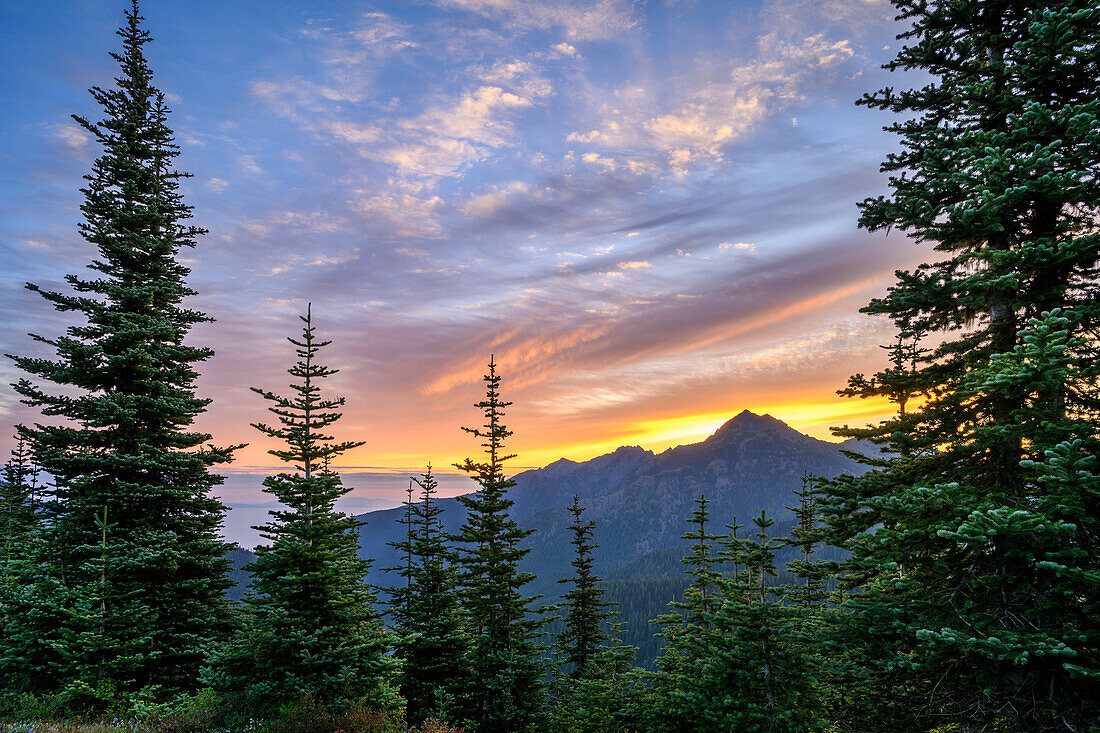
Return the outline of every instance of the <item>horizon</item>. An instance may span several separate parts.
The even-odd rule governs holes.
[[[234,466],[215,471],[227,478],[219,494],[229,510],[225,524],[225,539],[251,551],[262,539],[254,527],[267,519],[268,511],[281,507],[277,500],[257,501],[252,495],[265,476],[288,471],[286,466]],[[344,485],[354,488],[349,494],[338,501],[338,507],[343,511],[360,516],[400,506],[406,497],[406,487],[410,479],[423,473],[424,467],[341,466],[340,472]],[[505,474],[513,478],[525,472],[541,470],[563,461],[580,464],[608,455],[625,448],[638,448],[657,456],[679,447],[695,445],[709,438],[742,415],[775,420],[788,429],[815,440],[823,440],[802,432],[771,414],[758,414],[747,409],[739,412],[716,427],[714,431],[697,441],[680,443],[655,450],[641,445],[622,445],[603,453],[578,460],[565,455],[538,466],[508,465]],[[455,470],[449,463],[446,467],[432,465],[432,475],[439,481],[438,494],[439,498],[450,498],[475,492],[470,476]],[[848,441],[821,441],[839,446]]]
[[[335,437],[366,442],[343,462],[389,473],[435,461],[446,466],[478,451],[476,443],[457,428],[476,421],[485,362],[497,355],[517,466],[542,466],[562,456],[581,461],[631,443],[656,451],[701,439],[742,408],[774,415],[806,435],[829,440],[829,426],[868,424],[893,413],[884,401],[838,398],[850,374],[884,367],[890,324],[857,312],[892,283],[894,269],[912,266],[932,252],[897,233],[887,236],[858,231],[856,201],[887,191],[877,165],[896,143],[882,128],[889,118],[851,104],[888,77],[878,66],[893,56],[897,27],[886,1],[753,0],[675,5],[609,0],[590,11],[575,3],[335,2],[318,9],[198,0],[188,4],[146,3],[141,10],[154,40],[147,49],[156,83],[167,95],[184,171],[183,197],[209,232],[186,257],[196,295],[187,304],[218,320],[195,328],[187,342],[214,348],[215,357],[199,368],[198,394],[214,401],[196,425],[218,444],[248,443],[230,468],[267,467],[270,442],[248,426],[268,415],[248,386],[281,389],[304,304],[312,300],[318,335],[334,341],[321,360],[340,370],[325,387],[349,400]],[[76,234],[81,181],[98,149],[68,116],[97,112],[87,87],[111,84],[122,5],[66,2],[0,8],[0,74],[15,103],[0,110],[0,134],[24,143],[5,152],[0,180],[0,303],[14,317],[0,324],[0,352],[44,354],[25,332],[56,336],[74,322],[22,287],[25,282],[64,289],[63,274],[83,271],[93,252]],[[7,386],[19,377],[7,360],[0,362],[0,421],[7,425],[36,420]],[[5,428],[0,451],[12,447]]]

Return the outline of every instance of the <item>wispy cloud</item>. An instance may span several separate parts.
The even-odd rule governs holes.
[[[698,70],[674,83],[671,98],[661,91],[669,86],[667,80],[660,90],[633,81],[613,91],[599,108],[599,123],[589,129],[570,132],[566,140],[590,147],[627,152],[661,161],[667,168],[682,172],[697,166],[722,161],[726,150],[777,112],[806,97],[811,84],[853,58],[854,52],[849,39],[831,40],[820,34],[789,42],[771,33],[759,39],[755,59],[730,64],[726,74],[715,76],[712,71]],[[596,163],[603,159],[599,153],[587,152],[580,157]]]
[[[634,3],[624,0],[596,0],[592,2],[578,2],[574,0],[437,0],[440,6],[468,11],[496,21],[513,30],[523,32],[552,28],[560,29],[568,41],[587,41],[611,39],[638,26]]]
[[[220,22],[196,21],[182,33],[157,26],[158,69],[179,75],[171,59],[195,58],[195,77],[172,119],[184,151],[180,165],[197,176],[183,184],[198,223],[212,231],[189,256],[198,307],[219,319],[195,330],[195,343],[213,345],[217,355],[204,365],[202,392],[215,398],[205,426],[222,443],[253,441],[240,460],[258,466],[270,460],[247,424],[264,416],[246,384],[282,384],[296,315],[311,300],[334,367],[333,392],[350,397],[342,429],[370,442],[350,459],[365,466],[435,459],[440,466],[478,449],[456,427],[471,420],[487,355],[495,352],[506,381],[518,451],[541,456],[651,433],[647,422],[763,404],[825,404],[850,371],[865,370],[884,326],[861,320],[854,311],[921,255],[904,237],[872,238],[855,230],[855,201],[883,190],[877,162],[895,142],[881,132],[883,118],[849,103],[876,82],[892,35],[886,0],[765,0],[761,3],[642,3],[627,0],[437,0],[428,4],[384,3],[368,13],[332,4],[292,5],[242,0],[219,5]],[[41,90],[67,90],[48,104],[0,110],[0,126],[14,138],[30,130],[29,143],[8,151],[14,175],[0,185],[0,248],[10,266],[0,281],[0,308],[27,316],[0,327],[4,351],[25,352],[24,330],[61,334],[67,317],[42,308],[21,286],[25,280],[63,288],[59,273],[78,271],[92,255],[72,226],[94,141],[67,119],[41,121],[113,73],[107,58],[90,80],[61,64],[57,43],[16,64],[10,48],[0,53],[19,74],[46,75],[17,93],[32,101]],[[67,44],[95,59],[99,36],[73,35]],[[0,393],[9,422],[27,418],[22,407]],[[94,5],[60,0],[86,23]]]

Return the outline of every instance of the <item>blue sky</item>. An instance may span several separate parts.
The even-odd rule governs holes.
[[[856,312],[891,283],[893,270],[914,265],[929,254],[901,236],[858,232],[856,200],[886,192],[878,164],[897,143],[881,129],[888,117],[853,105],[862,93],[908,80],[878,68],[892,56],[898,28],[883,0],[768,0],[764,2],[465,0],[378,2],[159,1],[143,3],[155,81],[168,95],[196,220],[211,231],[189,258],[197,306],[219,319],[193,335],[218,353],[203,369],[202,390],[216,401],[202,423],[221,443],[251,441],[235,467],[230,503],[263,503],[248,472],[272,463],[248,423],[262,418],[264,406],[247,386],[278,387],[291,354],[283,341],[310,300],[321,332],[335,340],[327,358],[341,370],[332,387],[349,398],[343,436],[368,441],[349,461],[355,466],[404,470],[431,460],[445,466],[478,449],[457,427],[475,421],[480,377],[490,352],[502,366],[520,464],[542,465],[562,454],[581,459],[629,442],[657,448],[698,438],[744,408],[770,412],[820,437],[830,425],[873,418],[882,406],[845,403],[834,395],[850,373],[878,368],[890,328]],[[26,280],[53,287],[92,258],[77,232],[80,180],[97,151],[68,115],[97,113],[86,88],[110,83],[122,3],[53,1],[0,6],[0,140],[0,301],[9,317],[0,325],[3,352],[33,353],[26,331],[56,334],[70,321],[21,288]],[[373,478],[357,495],[363,507],[391,502],[405,483]],[[0,387],[4,423],[34,419]],[[0,363],[0,382],[18,376]]]

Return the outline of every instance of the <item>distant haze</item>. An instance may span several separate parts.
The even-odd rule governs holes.
[[[246,548],[251,548],[264,542],[253,526],[268,522],[268,512],[280,506],[271,495],[262,492],[262,483],[265,477],[275,471],[249,471],[245,469],[227,474],[225,483],[216,492],[230,509],[225,522],[225,538]],[[341,470],[343,485],[353,487],[354,491],[342,499],[338,505],[341,510],[353,514],[358,514],[398,506],[405,500],[410,476],[420,474],[424,468],[407,471],[395,470]],[[476,486],[469,477],[461,474],[432,470],[439,483],[440,496],[450,497],[476,490]]]

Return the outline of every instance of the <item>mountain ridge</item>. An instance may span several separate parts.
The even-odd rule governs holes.
[[[843,473],[861,473],[867,468],[841,454],[843,443],[832,443],[804,435],[777,418],[744,410],[721,425],[714,433],[700,442],[672,447],[658,454],[638,446],[624,446],[582,462],[561,458],[541,468],[525,470],[512,477],[516,484],[507,494],[514,502],[510,515],[525,528],[537,530],[528,543],[539,552],[529,554],[525,569],[540,575],[534,591],[553,597],[561,590],[553,581],[568,574],[571,547],[567,543],[568,505],[575,493],[586,508],[586,518],[596,520],[596,539],[602,546],[596,554],[596,572],[607,575],[654,552],[683,545],[681,537],[695,500],[703,493],[708,498],[716,528],[738,518],[743,523],[764,509],[780,523],[792,517],[789,510],[804,471],[828,478]],[[380,569],[397,565],[396,552],[385,543],[401,540],[403,507],[358,515],[366,523],[360,534],[361,553],[376,560],[369,580],[382,587],[388,579]],[[446,529],[457,532],[464,514],[457,498],[439,499]]]
[[[507,494],[514,503],[510,515],[525,529],[536,530],[525,542],[531,551],[520,566],[537,577],[524,591],[553,603],[564,588],[557,580],[571,575],[570,515],[567,508],[575,494],[581,498],[586,520],[595,520],[595,572],[606,580],[609,600],[620,602],[627,631],[624,640],[639,647],[639,660],[647,664],[656,657],[659,641],[649,620],[665,611],[669,593],[686,585],[679,560],[689,551],[682,535],[689,529],[687,521],[700,494],[708,497],[712,531],[721,535],[733,520],[746,524],[763,510],[776,520],[773,536],[787,535],[793,524],[794,495],[805,473],[828,478],[844,473],[860,474],[869,468],[844,455],[843,450],[878,456],[878,447],[862,442],[833,443],[804,435],[777,418],[744,410],[722,424],[714,433],[700,442],[672,447],[657,453],[638,446],[624,446],[582,462],[562,457],[541,468],[524,470],[512,477],[516,484]],[[404,539],[403,506],[360,514],[360,556],[374,560],[367,581],[383,589],[400,579],[387,569],[401,565],[401,558],[390,544]],[[465,509],[456,497],[437,499],[445,532],[456,533],[465,519]]]

